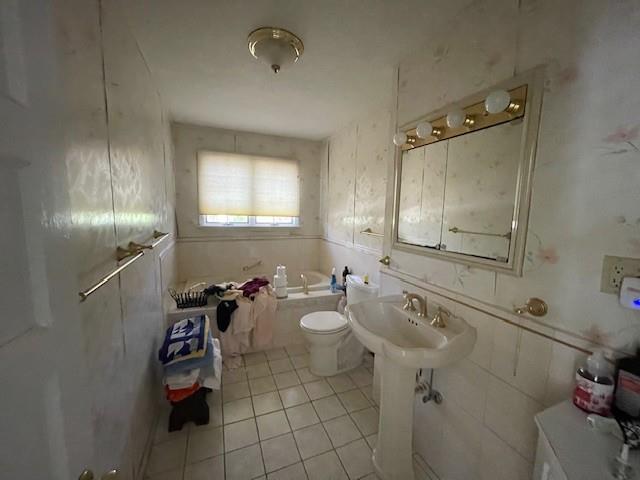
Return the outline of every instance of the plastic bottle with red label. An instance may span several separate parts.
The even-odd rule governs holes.
[[[587,365],[578,369],[576,373],[576,386],[574,390],[573,403],[578,407],[586,412],[595,413],[605,416],[610,415],[613,398],[614,386],[615,385],[612,372],[612,367],[604,356],[601,351],[595,351],[587,360]]]

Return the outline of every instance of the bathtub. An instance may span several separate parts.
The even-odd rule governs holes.
[[[315,311],[328,310],[336,310],[342,293],[331,293],[329,288],[330,278],[317,271],[305,271],[293,273],[288,271],[288,298],[278,299],[278,304],[273,334],[272,347],[280,347],[297,343],[306,343],[299,326],[299,322],[302,316]],[[193,288],[200,290],[206,286],[230,281],[241,282],[250,278],[264,276],[272,281],[273,275],[269,274],[252,273],[248,274],[245,272],[241,275],[194,277],[175,286],[176,291],[183,291]],[[217,302],[213,297],[209,297],[209,305],[188,309],[176,309],[175,304],[171,299],[171,307],[167,313],[167,320],[170,324],[181,319],[203,314],[208,315],[212,321],[212,330],[215,336],[219,336],[215,320]],[[302,292],[302,281],[300,277],[301,272],[307,277],[309,290],[308,295]]]
[[[303,292],[301,274],[305,275],[307,279],[309,291],[314,291],[329,290],[330,278],[320,272],[314,271],[304,271],[300,272],[287,272],[288,287],[287,290],[289,294],[299,293]],[[251,278],[258,277],[265,277],[273,282],[273,274],[243,272],[242,274],[236,274],[224,276],[216,276],[196,277],[188,279],[183,285],[182,289],[187,290],[191,288],[201,289],[205,286],[233,281],[234,282],[242,282]]]

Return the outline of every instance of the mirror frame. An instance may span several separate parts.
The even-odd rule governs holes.
[[[399,127],[396,131],[405,131],[415,127],[420,121],[436,119],[444,116],[455,107],[462,107],[483,101],[489,92],[499,88],[508,90],[527,84],[527,94],[524,117],[522,117],[523,131],[517,177],[515,201],[512,222],[512,233],[507,262],[500,262],[492,259],[404,243],[398,240],[398,230],[402,159],[403,150],[399,147],[395,147],[392,234],[392,249],[453,262],[516,276],[522,276],[531,199],[532,184],[540,120],[544,82],[544,72],[541,66],[479,92]]]

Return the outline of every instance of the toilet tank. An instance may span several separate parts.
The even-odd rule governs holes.
[[[347,304],[355,304],[370,299],[378,297],[379,287],[373,283],[365,284],[362,277],[355,275],[347,275],[346,282]]]

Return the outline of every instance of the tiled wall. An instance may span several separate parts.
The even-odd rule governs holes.
[[[427,296],[431,313],[437,305],[443,306],[464,319],[477,329],[477,342],[470,356],[457,364],[435,371],[434,387],[443,394],[444,400],[441,405],[423,404],[420,395],[415,399],[414,448],[442,479],[500,479],[509,480],[530,479],[537,435],[533,417],[538,411],[570,397],[576,367],[584,362],[586,355],[565,346],[503,322],[497,316],[539,330],[539,326],[495,307],[432,285],[416,282],[407,276],[382,274],[382,294],[398,294],[404,289]],[[569,337],[545,328],[543,332],[566,341]],[[588,343],[571,338],[571,342],[585,348],[591,347]]]
[[[640,10],[635,2],[556,2],[541,0],[491,2],[478,0],[459,13],[453,22],[434,31],[430,44],[409,54],[399,67],[397,123],[402,124],[535,66],[546,64],[546,77],[524,277],[518,278],[397,251],[388,251],[392,258],[391,269],[381,270],[382,293],[399,293],[404,289],[426,293],[430,301],[444,305],[478,328],[478,342],[471,356],[459,364],[436,372],[435,385],[446,396],[443,405],[415,403],[414,446],[442,479],[530,479],[536,434],[533,416],[538,411],[570,396],[576,366],[584,360],[584,354],[501,321],[498,316],[588,349],[593,347],[589,340],[629,351],[639,341],[639,314],[619,307],[615,296],[599,293],[601,262],[604,254],[640,257],[640,227],[637,208],[640,150],[637,116],[640,101],[632,94],[635,68],[631,59],[640,35],[634,27],[640,17]],[[361,258],[361,249],[351,247],[356,217],[347,196],[334,202],[335,189],[348,192],[344,178],[331,178],[337,169],[346,178],[354,178],[354,139],[363,122],[330,139],[329,174],[323,184],[327,243],[342,245],[346,252],[332,245],[322,264],[336,263],[336,258]],[[548,301],[551,310],[542,324],[521,319],[510,313],[513,307],[536,295]],[[383,177],[389,173],[380,165],[370,175]],[[452,31],[474,33],[470,35],[450,35]],[[387,206],[393,196],[387,188]]]
[[[231,278],[241,271],[243,266],[251,266],[260,261],[261,265],[252,268],[242,275],[248,277],[254,274],[274,274],[278,264],[284,264],[290,272],[299,272],[309,270],[318,270],[319,264],[318,256],[320,239],[316,238],[260,238],[248,238],[231,239],[180,239],[176,245],[179,268],[179,280],[185,280],[198,277],[211,277],[239,281],[245,280],[245,278]]]
[[[335,267],[339,280],[344,267],[347,265],[352,273],[361,276],[368,274],[371,282],[380,285],[379,264],[380,253],[375,251],[360,248],[346,245],[328,240],[321,240],[319,247],[319,260],[320,270],[327,275],[331,273],[331,269]]]
[[[18,263],[22,271],[13,278],[31,278],[30,297],[37,325],[0,346],[0,358],[16,372],[10,375],[0,372],[3,383],[12,387],[2,394],[2,439],[11,457],[2,457],[3,472],[12,478],[76,478],[85,467],[97,473],[117,468],[123,480],[142,476],[143,456],[153,426],[161,388],[154,359],[163,326],[160,291],[160,265],[157,250],[151,251],[80,304],[78,294],[116,267],[116,246],[126,246],[129,241],[148,242],[154,230],[174,232],[171,135],[157,91],[118,1],[15,2],[16,28],[24,30],[25,75],[21,80],[28,94],[23,104],[10,104],[0,95],[0,113],[10,112],[1,137],[2,179],[7,152],[24,167],[16,186],[28,203],[18,214],[29,228],[22,248],[28,257]],[[167,250],[166,270],[173,270],[170,239],[162,244]],[[20,206],[18,194],[12,198],[3,197],[3,208]],[[28,319],[28,309],[17,314]],[[10,281],[3,270],[2,283]]]

